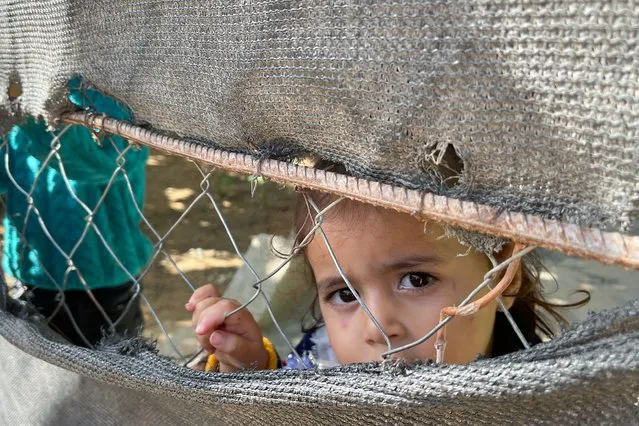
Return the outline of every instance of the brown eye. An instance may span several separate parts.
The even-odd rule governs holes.
[[[333,303],[338,304],[348,304],[353,302],[357,300],[354,295],[349,288],[346,287],[341,289],[334,292],[329,298]]]
[[[400,289],[415,289],[428,287],[434,283],[436,279],[432,275],[425,273],[416,272],[412,272],[403,276],[400,281]]]

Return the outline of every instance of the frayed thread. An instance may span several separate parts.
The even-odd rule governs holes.
[[[115,333],[111,334],[106,334],[101,340],[96,347],[97,350],[128,356],[137,356],[143,353],[149,353],[158,354],[157,343],[156,339],[147,338],[140,334],[134,337],[127,337]]]

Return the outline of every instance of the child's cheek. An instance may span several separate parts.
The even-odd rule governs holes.
[[[348,328],[353,316],[357,309],[352,309],[350,310],[337,308],[329,304],[320,305],[320,309],[326,325],[328,329],[334,328],[342,330]]]
[[[330,334],[331,330],[332,331],[336,332],[339,331],[341,335],[343,331],[348,328],[350,323],[350,319],[348,315],[337,310],[329,307],[323,307],[321,310],[325,325]]]
[[[353,351],[354,341],[354,336],[350,333],[349,320],[345,317],[336,315],[333,313],[324,316],[325,325],[327,330],[330,343],[340,363],[349,363],[357,361],[358,350]]]
[[[338,337],[336,338],[346,342],[350,341],[353,337],[351,334],[350,336],[352,323],[350,318],[346,315],[336,315],[331,323],[334,334]]]
[[[455,318],[449,323],[447,336],[448,346],[445,362],[456,363],[468,363],[474,361],[480,355],[488,356],[492,339],[492,332],[494,324],[494,310],[491,317],[491,313],[489,309],[479,311],[473,315]]]
[[[338,323],[341,330],[345,330],[348,329],[352,319],[352,315],[339,315],[338,319]]]
[[[347,341],[351,341],[354,337],[352,334],[353,324],[353,314],[351,313],[338,312],[333,314],[330,325],[327,322],[327,327],[333,330],[338,339],[341,339]]]

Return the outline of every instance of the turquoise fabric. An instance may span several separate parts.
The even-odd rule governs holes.
[[[133,189],[133,197],[122,173],[114,174],[118,164],[118,151],[126,148],[128,143],[120,137],[111,137],[118,149],[105,139],[101,146],[95,141],[90,131],[82,126],[72,126],[61,135],[59,152],[68,181],[67,187],[58,160],[54,158],[39,172],[51,150],[52,136],[43,122],[30,117],[26,122],[14,127],[6,137],[0,156],[3,163],[0,169],[0,191],[6,194],[5,233],[3,266],[6,272],[26,284],[41,288],[73,290],[85,289],[80,274],[90,289],[121,285],[140,273],[151,257],[153,247],[140,228],[141,217],[135,207],[134,202],[142,209],[144,202],[145,180],[145,165],[148,155],[148,149],[130,148],[123,157],[124,168]],[[69,82],[69,98],[75,105],[120,119],[131,120],[131,113],[126,107],[90,88],[81,90],[79,78]],[[84,233],[88,214],[71,195],[69,188],[93,211],[108,187],[104,200],[92,219],[104,238],[106,245],[91,226],[87,232],[85,238],[71,257],[77,271],[70,271],[67,260],[60,251],[70,254]],[[34,188],[32,194],[33,204],[40,212],[44,226],[56,244],[47,236],[34,211],[28,212],[28,198],[15,184],[28,193]],[[105,245],[110,247],[125,269],[118,264]],[[19,236],[24,230],[27,245]],[[60,126],[53,134],[60,134],[64,126]]]

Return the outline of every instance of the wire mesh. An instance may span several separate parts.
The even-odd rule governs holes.
[[[107,183],[100,187],[101,195],[91,208],[76,193],[73,182],[66,172],[67,161],[60,154],[61,138],[72,125],[68,124],[57,131],[51,131],[50,151],[42,161],[30,187],[22,187],[14,176],[15,171],[10,167],[12,150],[5,139],[2,144],[4,155],[4,166],[8,177],[28,206],[19,228],[22,245],[21,257],[30,246],[27,225],[32,215],[37,221],[41,232],[64,258],[68,264],[62,282],[57,282],[46,270],[46,262],[38,258],[38,263],[58,289],[57,306],[47,320],[53,318],[62,308],[72,321],[75,330],[82,338],[87,347],[95,346],[84,335],[82,328],[67,305],[65,295],[70,274],[76,274],[87,294],[108,325],[106,333],[113,332],[116,326],[139,299],[145,306],[150,317],[172,351],[171,356],[185,365],[201,353],[185,353],[176,342],[153,305],[145,295],[142,283],[161,256],[174,270],[177,278],[192,291],[200,284],[192,282],[165,246],[168,239],[199,203],[208,203],[223,228],[235,254],[252,274],[254,280],[245,284],[254,288],[253,296],[243,302],[239,308],[227,314],[227,318],[240,310],[250,307],[258,298],[262,299],[275,328],[286,343],[288,350],[301,362],[301,356],[295,351],[295,342],[287,336],[273,310],[263,286],[269,285],[269,280],[296,258],[315,235],[320,235],[344,281],[385,340],[387,348],[382,356],[387,357],[425,342],[450,321],[453,316],[442,318],[441,322],[422,338],[409,344],[397,347],[393,343],[344,272],[322,227],[324,215],[343,199],[338,198],[323,209],[319,209],[312,200],[307,199],[307,205],[311,206],[313,223],[310,231],[299,245],[292,247],[280,263],[264,276],[260,276],[244,255],[219,205],[211,179],[214,169],[192,162],[200,177],[199,190],[165,232],[158,231],[144,213],[144,206],[137,204],[135,189],[127,171],[127,153],[141,148],[132,144],[122,145],[117,143],[113,135],[94,130],[94,143],[112,148],[115,167]],[[97,213],[104,203],[116,179],[123,179],[128,195],[126,202],[134,207],[153,244],[153,251],[147,265],[138,273],[129,271],[113,249],[94,220]],[[122,312],[117,318],[110,317],[93,294],[95,286],[85,280],[81,268],[75,264],[74,257],[91,231],[96,234],[105,252],[130,279],[133,293]],[[70,198],[81,207],[85,215],[80,236],[71,249],[67,252],[59,245],[49,229],[41,212],[42,207],[35,204],[33,195],[45,170],[55,166],[65,184]],[[501,264],[494,263],[494,268],[486,274],[485,279],[472,294],[459,303],[459,308],[469,303],[479,291],[493,282],[496,274],[512,261],[533,249],[528,248],[511,259]],[[253,197],[259,189],[259,176],[251,176],[248,180],[247,196]],[[511,322],[526,347],[528,345],[512,318]],[[28,285],[18,280],[13,286]]]
[[[185,348],[183,331],[177,342],[173,324],[167,327],[166,321],[155,307],[163,300],[156,293],[151,301],[142,283],[153,279],[153,267],[163,261],[190,292],[203,282],[193,279],[167,247],[168,242],[182,223],[187,222],[195,209],[208,208],[211,217],[222,227],[237,262],[234,267],[242,265],[249,271],[253,278],[244,285],[253,289],[252,297],[240,300],[241,306],[229,316],[241,309],[252,307],[260,299],[265,305],[266,311],[285,345],[285,350],[300,360],[300,355],[295,350],[295,339],[299,338],[298,334],[288,335],[281,323],[291,320],[274,311],[264,286],[273,285],[270,281],[300,254],[313,236],[321,237],[343,279],[386,343],[384,359],[430,340],[452,320],[453,316],[442,316],[441,321],[422,337],[411,343],[395,346],[348,278],[334,254],[330,243],[322,227],[325,214],[341,201],[339,197],[322,211],[307,200],[313,219],[311,231],[302,244],[290,248],[282,260],[269,271],[258,273],[244,253],[234,234],[238,231],[228,224],[228,216],[218,204],[225,203],[223,185],[217,185],[212,178],[219,171],[209,165],[192,162],[191,166],[184,164],[182,170],[190,169],[199,176],[199,188],[190,192],[187,203],[182,206],[176,219],[161,218],[166,228],[161,231],[145,212],[145,207],[136,196],[136,188],[130,177],[128,157],[142,148],[137,137],[134,142],[125,142],[120,131],[116,137],[104,129],[93,128],[93,120],[83,120],[83,126],[91,131],[94,140],[83,143],[94,144],[109,153],[113,166],[110,175],[100,187],[100,196],[89,204],[75,193],[74,181],[67,173],[68,162],[61,153],[61,141],[66,133],[78,125],[66,124],[50,133],[51,140],[46,153],[39,152],[37,170],[28,185],[21,185],[13,174],[23,172],[11,168],[12,149],[5,138],[2,142],[3,164],[8,179],[15,190],[13,194],[23,198],[27,208],[19,218],[6,217],[5,221],[14,221],[22,244],[18,264],[22,263],[26,250],[37,253],[31,245],[28,224],[35,219],[39,230],[66,262],[66,269],[61,280],[56,280],[47,269],[46,262],[36,256],[35,261],[58,291],[55,308],[48,316],[49,321],[62,310],[69,316],[73,327],[87,347],[95,346],[82,333],[82,327],[74,317],[66,302],[66,292],[70,278],[77,277],[91,302],[106,324],[106,332],[113,332],[136,304],[141,302],[150,320],[146,327],[147,335],[166,343],[164,352],[185,364],[202,354],[194,350],[192,343]],[[149,261],[140,271],[129,271],[94,220],[103,206],[116,181],[123,181],[126,189],[126,203],[134,208],[153,246]],[[95,235],[106,256],[125,274],[131,284],[132,294],[123,310],[115,317],[109,316],[94,295],[96,284],[86,282],[84,271],[75,264],[74,258],[90,234]],[[71,201],[77,204],[84,213],[80,236],[67,251],[59,245],[41,213],[44,206],[36,204],[34,194],[50,169],[55,169],[64,183]],[[500,264],[494,257],[489,257],[493,267],[468,297],[459,301],[457,308],[463,308],[484,288],[492,289],[498,273],[523,254],[532,251],[532,246],[525,249],[518,255]],[[260,173],[260,161],[255,171],[243,181],[246,185],[246,199],[259,195],[264,178]],[[526,349],[529,345],[498,294],[496,300],[523,345]],[[18,279],[14,284],[14,290],[20,290],[22,284]],[[123,122],[118,122],[114,130],[119,130]],[[441,342],[434,344],[441,353]],[[174,281],[170,287],[181,285]]]

